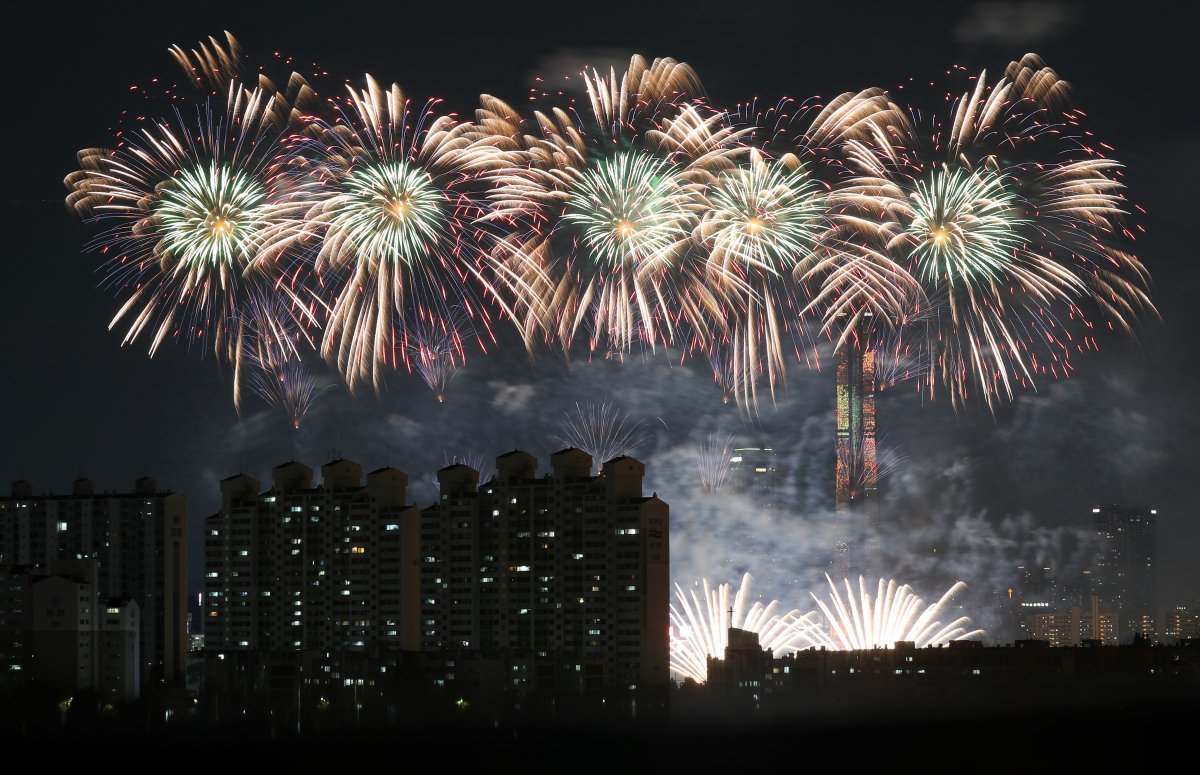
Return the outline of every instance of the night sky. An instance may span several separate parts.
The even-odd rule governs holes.
[[[645,428],[646,487],[671,504],[673,579],[686,586],[701,576],[735,583],[749,570],[757,593],[809,611],[808,590],[821,591],[822,556],[830,544],[834,426],[832,369],[793,368],[776,405],[765,399],[756,421],[724,403],[705,363],[680,366],[678,354],[569,364],[548,350],[531,359],[512,337],[467,361],[440,404],[420,379],[400,371],[382,394],[350,396],[327,368],[318,371],[330,386],[297,432],[283,413],[248,399],[239,418],[230,401],[230,377],[203,348],[165,347],[151,360],[144,340],[122,348],[123,329],[106,330],[120,302],[112,291],[99,288],[99,257],[82,249],[97,230],[66,211],[62,181],[82,147],[109,145],[119,111],[140,106],[130,85],[179,76],[165,49],[231,30],[253,61],[269,62],[276,51],[319,64],[335,76],[327,86],[369,72],[417,97],[438,95],[467,116],[481,91],[521,106],[535,76],[563,76],[583,64],[626,63],[631,53],[673,57],[695,66],[714,104],[820,95],[939,77],[953,64],[998,76],[1009,61],[1035,50],[1074,87],[1074,101],[1126,169],[1129,198],[1149,211],[1136,250],[1154,278],[1153,295],[1163,321],[1146,321],[1136,343],[1114,335],[1101,340],[1101,352],[1077,356],[1070,380],[1044,381],[992,415],[978,404],[956,413],[947,400],[922,401],[911,384],[881,394],[879,409],[881,445],[898,463],[885,480],[873,572],[912,584],[928,601],[958,579],[968,583],[963,610],[985,628],[994,623],[989,597],[1013,583],[1018,563],[1049,562],[1065,577],[1088,561],[1091,508],[1100,502],[1152,506],[1159,514],[1159,595],[1168,603],[1200,599],[1193,554],[1200,541],[1193,490],[1200,419],[1194,404],[1198,272],[1193,245],[1192,187],[1200,176],[1200,134],[1194,121],[1184,25],[1150,11],[1118,17],[1081,5],[1045,3],[912,4],[812,6],[701,0],[672,10],[647,3],[565,3],[387,5],[384,10],[326,3],[319,14],[239,3],[101,4],[77,15],[48,3],[5,6],[9,85],[5,111],[4,282],[0,284],[0,319],[6,339],[0,481],[28,478],[37,492],[67,492],[76,476],[92,477],[98,490],[128,490],[142,474],[188,496],[191,524],[191,584],[199,589],[201,521],[218,508],[218,480],[245,471],[268,483],[271,466],[296,458],[315,468],[335,456],[347,457],[370,469],[389,464],[409,472],[415,503],[433,503],[432,473],[452,455],[494,456],[517,446],[538,455],[546,471],[563,413],[579,402],[609,400]],[[695,467],[700,446],[713,433],[733,434],[736,443],[774,446],[786,475],[785,508],[763,516],[735,493],[701,494]]]

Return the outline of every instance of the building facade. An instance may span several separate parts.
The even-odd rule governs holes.
[[[0,681],[0,690],[11,690],[31,682],[65,699],[82,690],[93,690],[110,700],[132,700],[141,696],[141,661],[139,657],[141,626],[138,602],[128,598],[105,599],[97,593],[97,563],[92,559],[51,561],[45,569],[37,566],[12,566],[0,570],[0,582],[5,590],[0,595]]]
[[[1093,577],[1096,594],[1120,616],[1122,636],[1129,636],[1143,629],[1143,618],[1152,616],[1156,609],[1156,532],[1157,510],[1148,508],[1106,505],[1093,508],[1093,523],[1099,543],[1096,556]]]
[[[586,691],[632,690],[668,685],[669,509],[656,495],[643,496],[644,465],[631,457],[619,457],[604,464],[600,476],[591,476],[592,457],[573,447],[553,454],[550,473],[538,478],[536,457],[516,450],[497,457],[495,478],[480,486],[476,470],[457,464],[440,470],[439,502],[422,513],[420,535],[421,651],[426,652],[462,652],[467,659],[502,655],[517,690],[552,681],[556,691],[571,686]]]
[[[137,603],[139,627],[140,690],[181,684],[186,663],[187,505],[184,495],[159,490],[153,478],[138,478],[131,493],[95,493],[91,480],[76,479],[70,495],[33,495],[32,486],[27,480],[13,483],[10,497],[0,499],[0,566],[29,566],[46,570],[51,563],[78,560],[95,561],[94,606],[106,605],[108,600],[130,600]]]
[[[321,467],[322,483],[314,486],[312,469],[295,461],[273,468],[273,486],[263,492],[259,480],[240,473],[221,482],[222,510],[205,521],[204,637],[207,652],[242,651],[265,652],[355,650],[381,646],[417,650],[417,616],[418,570],[415,560],[419,508],[406,504],[408,477],[400,470],[386,467],[369,473],[364,484],[362,466],[347,460],[335,460]]]

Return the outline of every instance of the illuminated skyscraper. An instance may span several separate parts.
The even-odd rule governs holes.
[[[1095,580],[1097,594],[1119,615],[1121,632],[1125,635],[1132,635],[1137,629],[1141,615],[1152,612],[1155,604],[1155,542],[1156,510],[1109,505],[1093,507],[1093,522],[1100,543],[1096,557]]]
[[[875,400],[876,389],[874,351],[864,347],[864,336],[848,340],[836,353],[837,408],[835,508],[839,515],[858,509],[873,523],[877,516],[876,407]]]
[[[878,510],[877,488],[878,470],[876,455],[875,354],[868,343],[869,318],[857,327],[836,352],[836,436],[835,511],[839,522],[832,564],[836,573],[866,572],[866,566],[863,550],[853,536],[861,535],[863,528],[877,524]]]

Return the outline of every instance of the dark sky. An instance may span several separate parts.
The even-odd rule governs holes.
[[[76,14],[48,3],[5,6],[9,84],[5,115],[5,280],[0,286],[0,315],[6,340],[0,479],[31,478],[36,491],[63,492],[82,474],[102,489],[125,490],[143,473],[188,496],[196,546],[202,519],[217,508],[217,481],[241,470],[268,480],[270,467],[295,456],[316,468],[337,452],[371,469],[388,463],[409,471],[418,503],[432,502],[431,474],[449,454],[493,456],[518,445],[548,461],[562,414],[577,402],[610,400],[645,427],[648,486],[672,505],[674,580],[737,581],[750,570],[757,591],[808,611],[808,589],[818,590],[832,491],[833,375],[796,367],[778,404],[765,403],[755,423],[723,404],[704,367],[676,366],[666,357],[567,365],[547,354],[532,361],[517,344],[467,362],[441,405],[418,379],[398,373],[383,396],[351,397],[333,381],[297,433],[280,413],[250,402],[239,417],[231,406],[229,378],[211,357],[168,346],[151,361],[141,343],[121,348],[121,332],[106,328],[119,302],[98,286],[99,257],[82,251],[94,231],[65,211],[62,178],[73,169],[76,149],[110,143],[108,131],[122,109],[139,107],[128,87],[156,76],[177,77],[165,49],[231,29],[254,60],[268,61],[276,50],[321,65],[342,79],[369,72],[416,95],[438,95],[467,115],[480,91],[520,104],[535,74],[565,73],[579,64],[625,60],[633,52],[684,59],[697,69],[714,103],[815,96],[936,76],[952,64],[999,74],[1010,60],[1035,50],[1073,86],[1076,104],[1126,167],[1130,199],[1149,210],[1138,252],[1155,279],[1154,297],[1164,320],[1146,325],[1137,344],[1113,337],[1101,342],[1102,352],[1076,358],[1076,375],[1022,394],[993,417],[975,407],[956,414],[945,400],[924,403],[906,387],[880,398],[882,442],[901,463],[885,482],[884,529],[874,572],[912,584],[928,600],[960,578],[969,584],[965,612],[989,624],[988,595],[1008,585],[1020,562],[1051,562],[1066,575],[1085,561],[1091,508],[1100,501],[1155,506],[1159,512],[1160,590],[1167,601],[1200,599],[1192,555],[1200,541],[1192,488],[1199,423],[1194,405],[1198,270],[1190,240],[1192,187],[1200,172],[1200,144],[1185,61],[1185,26],[1141,3],[1137,16],[1111,16],[1082,4],[1024,3],[842,5],[701,1],[672,7],[646,3],[407,4],[294,6],[240,3],[100,4]],[[713,431],[775,446],[787,471],[788,508],[770,517],[755,515],[736,494],[703,497],[694,472],[699,446]],[[197,548],[190,575],[194,586],[202,576]]]

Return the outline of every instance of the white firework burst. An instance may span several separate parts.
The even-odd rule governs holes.
[[[707,659],[711,656],[723,659],[728,640],[728,628],[732,627],[757,633],[761,647],[777,654],[789,653],[812,645],[813,639],[808,634],[815,626],[812,613],[803,615],[796,609],[781,613],[782,604],[776,599],[764,605],[760,600],[747,605],[753,576],[747,572],[736,592],[731,584],[725,583],[714,588],[706,578],[701,580],[699,590],[695,586],[687,593],[679,585],[675,584],[677,603],[670,606],[671,635],[670,650],[670,672],[679,681],[689,678],[701,683],[707,681]]]
[[[858,650],[892,646],[898,641],[911,641],[919,648],[982,636],[983,630],[968,630],[970,618],[963,616],[943,624],[941,618],[948,602],[967,586],[959,580],[934,604],[927,606],[908,584],[898,586],[894,580],[879,579],[875,596],[871,595],[866,581],[860,575],[858,597],[854,596],[849,579],[844,579],[845,595],[844,600],[832,578],[825,574],[832,594],[829,604],[812,594],[830,629],[810,628],[803,633],[812,645],[834,650]]]

